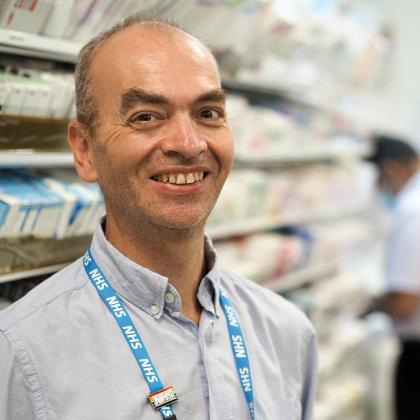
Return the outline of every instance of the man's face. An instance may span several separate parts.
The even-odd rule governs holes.
[[[224,97],[217,68],[208,51],[195,39],[175,30],[161,32],[136,25],[116,34],[103,45],[96,54],[90,69],[94,100],[98,108],[98,121],[94,137],[90,142],[90,155],[95,167],[96,176],[104,194],[108,214],[121,223],[142,227],[144,223],[175,229],[186,229],[202,225],[213,207],[232,165],[233,153],[233,144],[231,132],[226,120]]]

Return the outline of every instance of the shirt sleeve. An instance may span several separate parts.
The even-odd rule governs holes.
[[[387,289],[391,292],[397,292],[410,293],[420,295],[420,214],[405,220],[394,227],[394,232],[391,237],[387,253],[386,268],[386,277]]]
[[[5,335],[0,330],[0,417],[9,420],[37,420],[33,413],[30,390],[27,386],[24,375]]]
[[[302,349],[302,359],[303,363],[302,368],[303,377],[302,398],[302,420],[312,420],[313,418],[315,394],[316,392],[317,364],[317,341],[314,330],[311,327],[307,332],[307,336]]]

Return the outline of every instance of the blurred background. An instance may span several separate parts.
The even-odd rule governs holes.
[[[406,140],[416,151],[420,145],[420,57],[415,46],[420,36],[420,4],[414,0],[148,0],[4,0],[0,2],[0,309],[10,305],[50,275],[81,255],[89,244],[91,232],[104,209],[99,187],[78,181],[66,142],[66,124],[75,113],[73,68],[78,52],[85,41],[127,15],[142,11],[172,18],[211,47],[218,60],[227,98],[228,114],[236,142],[235,167],[210,218],[206,232],[213,238],[223,264],[295,302],[313,320],[319,339],[319,378],[315,420],[393,420],[393,378],[400,345],[391,318],[378,312],[365,316],[373,297],[387,290],[386,255],[394,214],[377,185],[378,167],[365,160],[375,152],[377,135],[387,135]]]

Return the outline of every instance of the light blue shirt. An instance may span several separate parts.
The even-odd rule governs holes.
[[[106,240],[100,224],[94,234],[91,250],[96,261],[126,306],[141,336],[165,386],[175,386],[180,400],[173,406],[178,420],[246,420],[250,417],[232,354],[226,322],[219,300],[220,287],[231,301],[238,316],[247,345],[252,373],[257,420],[311,420],[316,371],[316,340],[312,326],[301,312],[280,296],[248,280],[223,271],[218,265],[215,252],[209,240],[205,240],[206,257],[210,270],[200,283],[198,299],[203,308],[199,326],[182,316],[180,296],[166,278],[142,267],[125,257]],[[117,324],[89,280],[79,259],[44,282],[23,298],[0,313],[0,420],[161,420],[160,414],[154,411],[147,400],[148,387]]]

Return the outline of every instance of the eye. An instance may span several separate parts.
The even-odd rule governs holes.
[[[150,113],[140,113],[142,114],[138,114],[131,119],[132,122],[149,122],[154,121],[158,118],[156,116]]]
[[[207,109],[202,109],[199,113],[199,118],[208,119],[219,119],[223,117],[223,113],[217,110],[210,108],[205,108]]]

